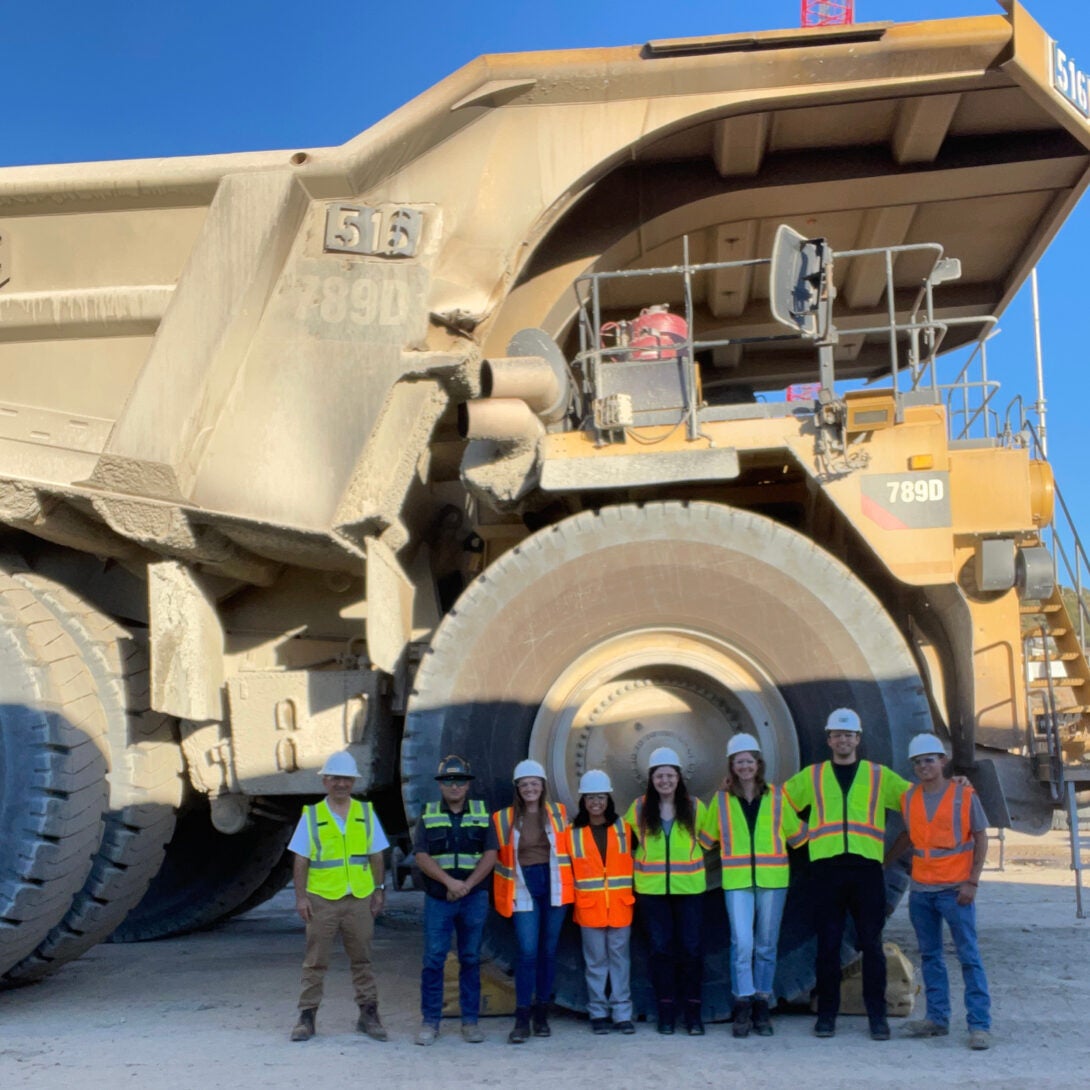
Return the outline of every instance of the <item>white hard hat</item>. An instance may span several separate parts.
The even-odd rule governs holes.
[[[825,728],[825,732],[840,731],[862,733],[862,727],[860,717],[852,708],[840,708],[835,710],[829,715]]]
[[[944,744],[936,735],[929,733],[923,733],[912,738],[909,745],[908,754],[910,760],[920,756],[929,755],[936,755],[947,756]]]
[[[661,766],[673,766],[680,772],[682,766],[680,759],[677,754],[673,749],[666,747],[659,747],[650,753],[649,764],[649,769],[653,769]]]
[[[589,770],[582,775],[578,785],[579,794],[610,794],[613,789],[609,775],[602,770]]]
[[[325,762],[320,772],[321,776],[333,776],[359,778],[360,774],[353,756],[347,751],[339,751],[330,755]]]
[[[728,743],[727,750],[728,759],[739,753],[748,752],[761,753],[761,748],[758,740],[753,736],[747,733],[740,733],[732,736]]]
[[[517,783],[520,779],[530,777],[537,777],[544,781],[548,781],[544,767],[537,761],[530,759],[525,759],[517,764],[514,770],[513,777],[513,781]]]

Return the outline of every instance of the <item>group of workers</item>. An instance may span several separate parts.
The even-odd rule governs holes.
[[[908,1037],[947,1036],[952,1012],[941,935],[946,921],[962,967],[970,1048],[990,1048],[990,1001],[976,939],[975,898],[988,846],[981,804],[964,777],[947,780],[945,746],[935,734],[918,734],[909,745],[916,786],[887,767],[858,758],[863,725],[854,709],[840,708],[828,717],[825,734],[831,758],[808,766],[780,785],[768,784],[759,741],[745,732],[729,738],[723,786],[707,805],[688,792],[677,752],[661,747],[650,754],[646,791],[620,816],[606,772],[590,770],[580,779],[578,812],[571,820],[563,803],[552,799],[545,769],[526,759],[515,767],[513,805],[490,814],[484,801],[469,795],[474,774],[463,756],[445,756],[436,772],[440,799],[427,804],[416,826],[413,850],[426,887],[419,1045],[430,1045],[439,1037],[445,961],[456,935],[462,1038],[480,1043],[480,947],[490,906],[512,922],[516,944],[514,1045],[551,1034],[548,1018],[560,932],[570,905],[581,932],[590,1025],[594,1034],[635,1033],[630,985],[630,935],[636,908],[646,936],[659,1033],[702,1036],[704,852],[718,850],[729,927],[734,1036],[773,1035],[774,981],[780,928],[790,879],[789,849],[808,848],[817,949],[815,1037],[834,1037],[840,1002],[841,945],[849,916],[862,957],[863,998],[872,1039],[889,1040],[882,930],[886,916],[884,864],[911,850],[910,918],[919,941],[927,1015],[906,1025]],[[371,962],[373,919],[383,910],[385,834],[370,804],[351,797],[356,767],[350,753],[337,753],[322,768],[326,799],[305,808],[291,843],[297,910],[307,925],[303,983],[293,1041],[311,1038],[334,937],[340,932],[350,961],[361,1033],[385,1041]],[[906,830],[886,849],[886,812],[901,812]]]

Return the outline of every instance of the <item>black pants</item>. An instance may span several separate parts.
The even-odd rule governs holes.
[[[843,863],[834,859],[816,862],[811,869],[817,948],[816,974],[819,1015],[836,1016],[840,1005],[841,948],[846,920],[850,914],[855,926],[857,947],[862,955],[863,999],[869,1018],[885,1017],[886,966],[882,943],[886,904],[884,874],[880,863],[873,861]]]
[[[699,894],[675,895],[657,895],[639,894],[638,903],[649,943],[652,983],[658,1002],[702,1002],[702,929],[703,897]]]

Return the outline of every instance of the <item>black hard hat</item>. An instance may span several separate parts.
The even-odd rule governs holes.
[[[440,781],[451,779],[464,780],[468,781],[475,778],[470,768],[469,762],[460,756],[451,754],[445,757],[440,761],[435,779]]]

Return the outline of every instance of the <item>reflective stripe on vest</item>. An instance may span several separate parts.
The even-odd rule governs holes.
[[[368,896],[375,888],[369,860],[371,840],[371,805],[352,798],[343,833],[338,826],[326,800],[303,808],[310,842],[310,853],[306,887],[307,891],[328,900],[338,900],[350,892],[359,899]]]
[[[445,871],[464,871],[469,874],[479,862],[483,854],[484,836],[478,838],[480,847],[479,851],[445,851],[429,854],[434,862]],[[484,833],[487,829],[489,818],[487,807],[482,800],[471,799],[461,815],[461,829],[477,829]],[[446,830],[452,834],[454,826],[449,810],[444,810],[439,802],[431,802],[426,805],[421,818],[426,830]],[[442,846],[450,848],[451,844],[449,835]]]
[[[946,788],[933,816],[928,820],[923,788],[919,785],[912,786],[902,800],[902,813],[913,844],[912,878],[924,885],[950,885],[968,880],[971,874],[974,846],[971,830],[971,789],[951,782]]]

